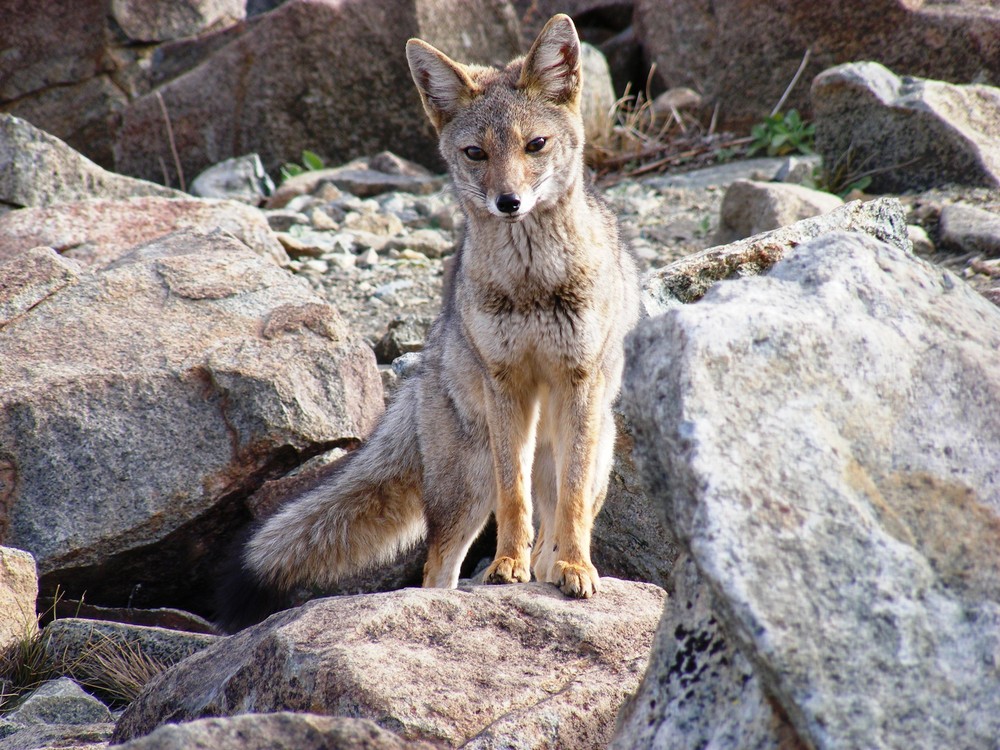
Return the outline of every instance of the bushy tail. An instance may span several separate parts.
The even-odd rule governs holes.
[[[422,471],[416,428],[416,379],[406,384],[368,441],[338,464],[333,472],[282,508],[253,533],[242,552],[240,581],[230,583],[220,602],[220,624],[230,630],[254,622],[281,607],[282,594],[302,585],[329,586],[344,575],[393,559],[400,552],[418,542],[426,532],[420,495]]]

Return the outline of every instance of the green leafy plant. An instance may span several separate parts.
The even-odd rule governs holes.
[[[303,150],[301,154],[301,163],[290,162],[283,165],[280,169],[280,174],[282,181],[309,171],[315,171],[325,168],[325,161],[319,155],[312,151],[308,150]]]
[[[751,156],[764,150],[770,156],[781,156],[795,153],[812,154],[815,135],[815,124],[804,122],[797,110],[792,109],[787,112],[772,114],[763,121],[753,126],[751,130],[751,141],[747,154]]]

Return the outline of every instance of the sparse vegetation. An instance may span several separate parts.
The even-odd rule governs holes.
[[[322,157],[310,150],[303,150],[301,154],[301,163],[289,162],[283,165],[280,169],[280,176],[282,181],[309,171],[316,171],[325,168],[325,162]]]
[[[596,172],[599,182],[606,186],[621,180],[688,164],[713,163],[729,159],[749,142],[749,138],[739,138],[730,133],[715,133],[714,117],[707,127],[694,115],[674,108],[658,111],[649,89],[655,69],[649,73],[645,90],[633,96],[629,87],[609,111],[598,135],[588,142],[586,158],[589,166]]]
[[[49,680],[65,675],[74,679],[84,687],[112,704],[124,705],[135,699],[147,682],[171,665],[145,653],[139,643],[97,634],[80,653],[71,657],[66,652],[54,654],[43,637],[38,618],[28,616],[26,620],[23,635],[5,649],[0,650],[0,712],[8,711],[21,698]],[[60,595],[58,591],[49,614],[54,621]]]
[[[7,710],[23,695],[33,690],[55,675],[55,669],[41,639],[37,620],[30,616],[26,616],[22,634],[18,639],[0,651],[0,712]]]
[[[764,121],[753,126],[751,130],[751,142],[747,152],[748,157],[763,151],[769,156],[783,156],[797,153],[807,155],[814,153],[815,125],[804,121],[796,109],[792,109],[785,113],[770,114]]]

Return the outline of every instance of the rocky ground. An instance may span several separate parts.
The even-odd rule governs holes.
[[[447,187],[427,195],[392,192],[364,200],[348,194],[329,199],[328,189],[295,198],[293,207],[266,212],[273,228],[285,231],[286,247],[293,258],[288,267],[304,278],[339,311],[352,330],[361,334],[374,346],[388,331],[390,324],[400,319],[432,320],[439,310],[445,269],[461,231],[461,216]],[[657,268],[719,243],[720,210],[727,187],[737,179],[771,179],[786,165],[787,159],[757,159],[737,161],[688,173],[652,176],[641,180],[623,180],[601,192],[619,217],[621,229],[646,271]],[[1000,214],[1000,194],[989,189],[952,187],[899,196],[908,211],[908,223],[923,228],[928,236],[915,244],[915,252],[954,272],[982,291],[992,289],[1000,278],[1000,265],[989,257],[989,249],[942,244],[940,221],[942,209],[956,203]],[[309,241],[298,246],[293,239]]]

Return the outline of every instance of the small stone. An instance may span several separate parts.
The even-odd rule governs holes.
[[[300,225],[307,225],[310,223],[309,219],[305,214],[293,211],[283,210],[264,211],[265,216],[271,229],[275,232],[288,232],[293,226]]]
[[[652,103],[653,112],[658,116],[670,116],[672,112],[684,109],[699,109],[703,104],[703,98],[695,91],[686,87],[674,87],[655,97]]]
[[[335,201],[344,197],[345,194],[336,186],[329,182],[323,181],[312,191],[312,195],[316,200],[326,202]]]
[[[393,238],[387,243],[388,247],[401,251],[410,250],[421,254],[426,258],[440,258],[453,250],[453,242],[441,232],[430,229],[418,229],[407,235]]]
[[[322,275],[327,273],[329,270],[329,265],[325,260],[319,259],[311,259],[304,262],[303,267],[303,271]]]
[[[340,228],[339,224],[321,207],[317,206],[311,209],[308,215],[309,221],[314,229],[319,230],[329,230],[334,231]]]
[[[929,256],[935,252],[935,246],[924,228],[918,225],[911,224],[907,226],[907,235],[913,246],[913,250],[916,255]]]
[[[287,232],[279,232],[275,235],[290,257],[294,259],[304,257],[319,257],[324,251],[323,247]]]
[[[1000,257],[1000,215],[961,203],[945,205],[940,212],[940,241],[943,248],[955,252],[981,254],[991,258]]]
[[[10,721],[26,725],[51,724],[74,725],[112,722],[113,718],[108,709],[103,703],[84,691],[73,680],[64,677],[47,682],[33,692],[15,709],[5,716]]]
[[[357,258],[352,253],[345,252],[327,254],[323,256],[323,260],[327,262],[332,267],[343,270],[354,268],[357,264]]]
[[[191,183],[190,192],[199,197],[234,200],[254,206],[259,205],[276,190],[274,184],[265,170],[258,154],[253,154],[231,158],[210,167],[199,174]]]
[[[289,211],[304,213],[312,205],[317,201],[310,195],[298,195],[286,203],[282,207]]]
[[[392,361],[391,366],[392,369],[401,380],[412,375],[417,371],[420,365],[422,357],[421,352],[409,352],[401,355]]]
[[[377,235],[390,236],[402,233],[404,229],[402,222],[393,214],[351,212],[345,216],[344,224],[346,228],[368,232]]]
[[[380,364],[387,364],[391,363],[404,354],[422,350],[432,319],[408,315],[392,320],[374,348],[377,360]]]
[[[356,257],[356,263],[359,267],[368,268],[375,266],[379,263],[379,254],[372,248],[368,248]]]
[[[429,260],[427,256],[422,253],[407,248],[400,251],[399,255],[400,259],[404,260],[420,262],[426,262]]]

